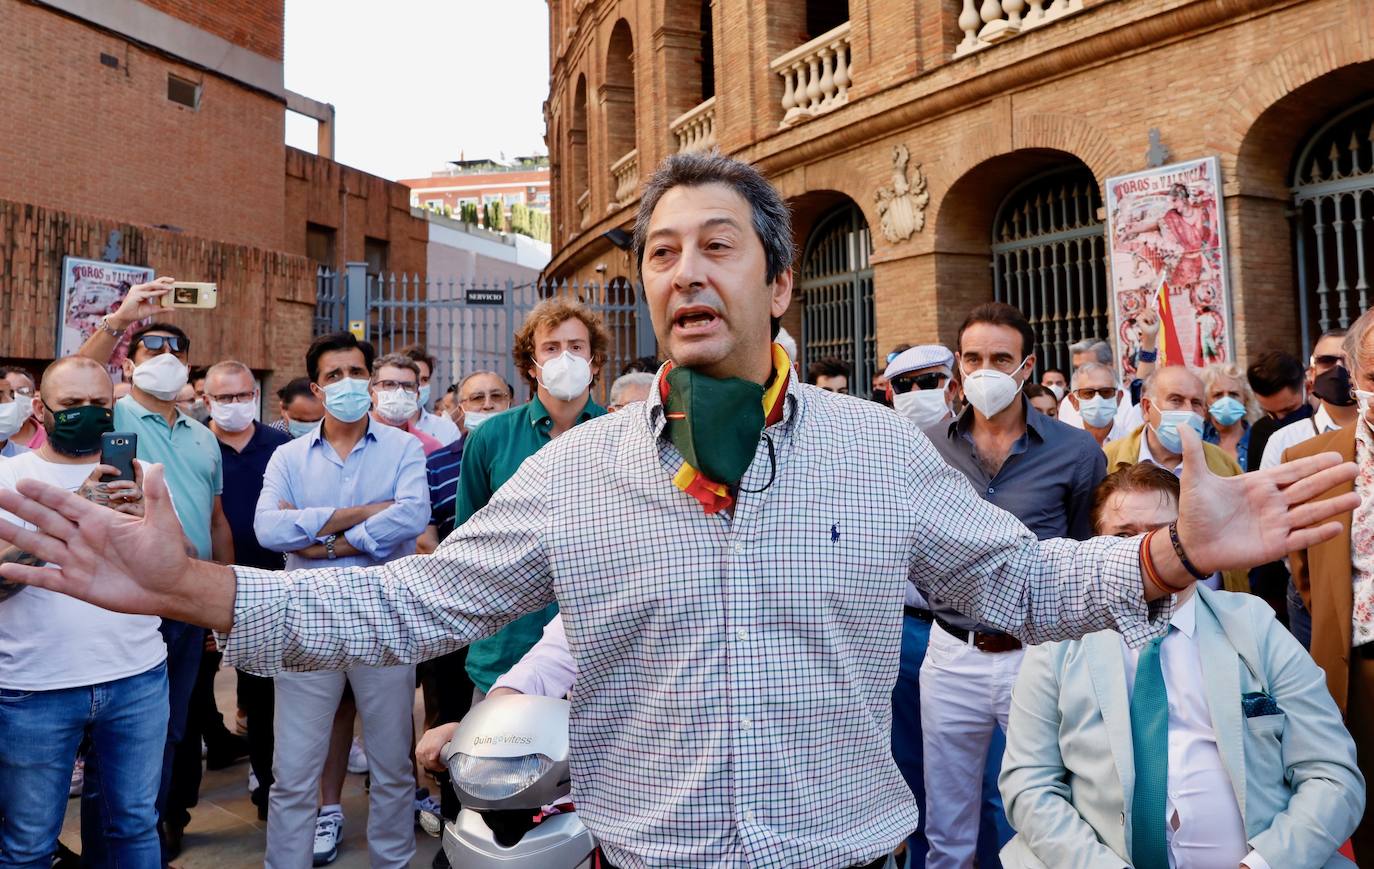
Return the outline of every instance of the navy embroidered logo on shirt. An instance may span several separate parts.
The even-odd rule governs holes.
[[[838,522],[835,522],[830,529],[830,538],[832,543],[839,541],[840,537]]]

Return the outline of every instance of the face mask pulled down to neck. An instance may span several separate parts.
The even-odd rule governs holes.
[[[324,404],[328,413],[344,423],[353,423],[363,418],[372,406],[367,380],[345,378],[324,387]]]
[[[540,382],[552,396],[564,401],[571,401],[580,397],[591,386],[592,374],[589,360],[564,350],[560,355],[547,361],[542,365],[535,363],[541,374]]]
[[[17,395],[12,402],[0,405],[0,442],[7,441],[21,429],[29,417],[31,405],[29,400]]]
[[[189,370],[186,365],[170,353],[162,353],[142,362],[134,368],[132,378],[133,386],[157,399],[164,401],[173,401],[188,381]]]
[[[985,417],[992,417],[1011,405],[1019,393],[1022,384],[1013,376],[1025,366],[1026,358],[1010,374],[988,368],[983,368],[964,375],[963,390],[969,402]]]
[[[1189,427],[1201,438],[1203,431],[1203,421],[1200,415],[1190,410],[1162,410],[1160,424],[1154,427],[1154,431],[1162,446],[1171,454],[1182,455],[1183,447],[1179,427]]]
[[[935,389],[923,390],[913,389],[905,393],[896,394],[893,399],[894,409],[918,427],[923,429],[944,419],[950,412],[944,389]]]

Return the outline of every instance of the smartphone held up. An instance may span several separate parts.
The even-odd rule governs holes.
[[[178,281],[171,284],[171,289],[162,296],[161,303],[164,308],[212,309],[217,306],[218,284],[211,282],[184,282]]]

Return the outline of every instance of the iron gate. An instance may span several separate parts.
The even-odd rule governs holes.
[[[851,202],[836,209],[818,221],[808,240],[799,271],[798,287],[803,303],[799,366],[802,373],[810,363],[828,356],[833,356],[849,364],[854,374],[850,386],[851,394],[866,395],[874,373],[876,346],[873,269],[870,264],[872,245],[869,229],[861,211]]]
[[[1348,327],[1369,305],[1369,271],[1374,268],[1374,231],[1366,232],[1367,221],[1374,220],[1374,99],[1352,107],[1319,128],[1309,140],[1296,161],[1293,184],[1295,214],[1295,258],[1299,290],[1299,315],[1304,357],[1310,352],[1314,337],[1330,329]]]
[[[1086,338],[1110,339],[1110,310],[1104,227],[1097,215],[1102,204],[1099,187],[1089,168],[1079,165],[1054,170],[1029,180],[1008,194],[994,219],[992,249],[995,300],[1015,306],[1027,317],[1036,334],[1037,375],[1048,367],[1071,370],[1070,345]]]
[[[417,275],[368,275],[363,264],[350,263],[348,272],[342,277],[321,268],[317,277],[315,335],[358,327],[380,356],[411,344],[422,344],[437,361],[432,377],[437,395],[469,373],[485,370],[497,372],[514,387],[517,401],[528,400],[529,390],[511,355],[514,334],[531,309],[543,299],[562,296],[578,299],[601,315],[611,336],[605,364],[594,388],[594,398],[605,404],[610,386],[625,365],[637,358],[656,355],[656,344],[640,287],[623,278],[606,282],[520,282],[510,279],[487,282],[427,278]]]

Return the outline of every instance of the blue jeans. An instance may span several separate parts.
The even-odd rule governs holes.
[[[167,646],[167,674],[169,710],[164,736],[164,750],[156,805],[159,821],[166,814],[176,750],[186,731],[188,715],[192,694],[198,675],[205,642],[205,628],[163,618],[160,629]]]
[[[921,816],[918,828],[907,840],[908,851],[906,869],[924,869],[929,846],[925,836],[926,811],[922,759],[923,754],[920,706],[919,674],[929,642],[931,623],[911,616],[904,616],[902,647],[898,679],[893,694],[893,723],[892,748],[895,761],[917,801]],[[983,794],[977,852],[977,864],[982,869],[1001,867],[998,852],[1014,835],[1006,818],[997,785],[1005,739],[999,728],[992,738],[983,775]]]
[[[160,664],[142,674],[92,686],[34,692],[0,689],[0,854],[0,867],[49,867],[64,818],[73,764],[83,737],[89,737],[81,811],[82,864],[89,866],[160,867],[155,807],[168,714],[166,667]]]

